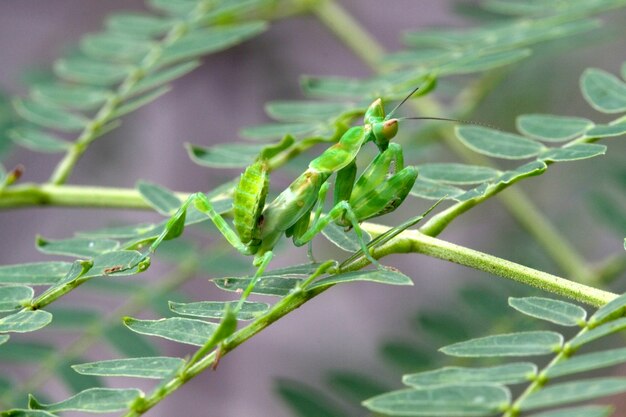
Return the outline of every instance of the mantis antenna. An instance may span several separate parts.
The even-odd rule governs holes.
[[[450,118],[438,117],[431,117],[425,116],[423,117],[407,117],[397,119],[399,120],[430,120],[447,121],[459,123],[464,124],[474,125],[486,127],[497,130],[502,130],[487,123],[465,120],[454,119]]]
[[[418,91],[420,87],[418,86],[409,93],[399,104],[394,107],[391,111],[385,118],[386,120],[391,118],[394,113],[412,96]]]

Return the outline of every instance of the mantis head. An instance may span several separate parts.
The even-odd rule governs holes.
[[[391,139],[397,134],[398,128],[398,119],[394,118],[385,117],[384,109],[382,103],[382,99],[377,99],[370,105],[365,113],[364,120],[365,125],[370,127],[372,136],[373,134],[372,140],[379,148],[382,151],[386,150]]]

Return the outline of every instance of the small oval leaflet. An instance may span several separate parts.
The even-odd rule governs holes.
[[[51,153],[64,152],[71,146],[71,143],[59,138],[52,134],[35,128],[25,127],[20,127],[10,131],[8,133],[13,142],[28,149],[35,151]]]
[[[34,291],[31,287],[14,285],[15,286],[6,286],[0,287],[0,312],[12,311],[20,307],[24,303],[32,299]]]
[[[254,161],[256,157],[266,146],[262,144],[244,144],[224,144],[207,147],[185,144],[188,154],[192,161],[199,165],[218,168],[238,168],[245,167]]]
[[[128,328],[135,332],[142,334],[160,337],[182,343],[201,346],[208,340],[218,327],[217,324],[195,319],[180,318],[178,317],[156,320],[140,320],[126,317],[123,322]]]
[[[25,310],[14,314],[0,318],[0,332],[8,332],[23,333],[35,331],[48,325],[52,320],[52,314],[42,310]]]
[[[546,161],[552,161],[556,162],[571,161],[586,159],[605,154],[607,148],[606,145],[586,143],[578,143],[566,147],[549,149],[543,152],[539,155],[539,159]]]
[[[485,166],[472,165],[456,163],[429,163],[418,166],[419,177],[428,180],[453,184],[477,184],[492,180],[500,175],[501,172],[493,168]]]
[[[137,358],[118,359],[72,365],[72,368],[77,372],[84,375],[111,376],[120,376],[159,379],[167,377],[184,364],[184,360],[180,358],[170,357],[143,357]]]
[[[217,302],[205,301],[186,303],[180,303],[169,301],[169,307],[172,312],[182,315],[207,318],[223,318],[227,303],[229,302]],[[244,302],[237,314],[237,320],[252,320],[268,311],[269,305],[265,303],[251,302]],[[232,302],[236,303],[237,301]]]
[[[39,251],[46,254],[62,255],[67,256],[90,258],[108,252],[118,249],[120,244],[117,240],[106,239],[73,238],[61,240],[47,240],[39,236],[36,241],[36,246]]]
[[[536,156],[545,148],[539,142],[517,135],[483,127],[475,126],[456,126],[456,133],[460,141],[469,148],[479,153],[489,156],[506,159],[523,159]]]
[[[248,127],[240,130],[240,135],[246,139],[257,140],[262,140],[279,139],[289,134],[298,137],[310,136],[317,132],[321,135],[327,130],[325,127],[318,124],[310,123],[273,123]]]
[[[626,317],[607,322],[584,333],[579,334],[568,343],[568,345],[575,349],[581,346],[611,334],[616,333],[626,328]]]
[[[87,126],[88,120],[81,115],[75,114],[62,109],[45,104],[38,103],[33,101],[16,99],[14,102],[14,106],[19,115],[25,119],[41,126],[66,132],[76,132],[80,131]]]
[[[517,356],[545,355],[557,352],[561,347],[563,343],[563,336],[559,333],[547,331],[530,331],[526,332],[522,332],[498,335],[484,337],[454,344],[441,348],[440,351],[450,356],[467,357],[484,357]]]
[[[348,252],[357,252],[361,247],[356,233],[353,228],[350,231],[346,232],[344,228],[333,223],[330,223],[327,227],[322,230],[322,234],[331,242],[341,249]],[[363,236],[366,243],[372,239],[367,232],[363,231]]]
[[[387,415],[398,416],[489,416],[502,411],[511,403],[510,392],[505,387],[493,385],[477,385],[473,386],[461,385],[452,385],[425,389],[406,389],[383,394],[364,401],[363,405],[371,411]]]
[[[414,285],[410,278],[399,271],[386,268],[381,269],[353,271],[341,274],[328,276],[315,281],[306,288],[311,289],[341,283],[359,281],[366,281],[392,285]]]
[[[594,379],[587,379],[580,381],[549,385],[536,392],[531,394],[522,401],[521,406],[522,411],[567,404],[576,401],[581,401],[593,399],[620,393],[626,391],[626,378],[598,378]]]
[[[117,83],[123,80],[131,71],[132,67],[126,65],[105,63],[80,57],[63,59],[54,62],[54,71],[59,77],[70,81],[99,86],[109,86]]]
[[[584,325],[587,313],[584,309],[576,305],[563,301],[540,297],[535,297],[515,298],[511,297],[508,304],[515,309],[529,316],[541,319],[565,326],[571,326]]]
[[[131,402],[137,398],[144,396],[143,392],[137,389],[90,388],[80,392],[69,398],[60,402],[49,404],[43,404],[37,401],[35,397],[31,395],[29,399],[29,407],[33,409],[45,410],[53,412],[64,411],[106,412],[120,411],[126,409]]]
[[[449,185],[422,179],[418,177],[413,186],[410,192],[411,195],[417,197],[432,200],[439,200],[443,198],[448,199],[455,199],[459,196],[465,194],[465,190]]]
[[[607,113],[617,113],[626,111],[626,84],[615,76],[605,71],[594,68],[588,68],[583,74],[581,78],[581,88],[584,97],[591,106],[599,111]]]
[[[450,367],[446,367],[436,370],[404,375],[402,380],[404,384],[417,388],[425,388],[437,386],[465,384],[463,385],[486,384],[501,384],[506,385],[527,382],[537,375],[537,366],[532,363],[522,363],[514,363],[496,366],[480,368]]]
[[[618,136],[622,135],[626,133],[626,121],[621,123],[604,125],[597,125],[585,133],[587,137],[595,137],[599,138],[606,137]]]
[[[339,114],[351,108],[352,104],[344,103],[317,101],[274,101],[266,104],[265,109],[267,114],[276,120],[290,122],[315,122],[319,123],[320,120],[333,119]]]
[[[558,363],[550,367],[546,370],[546,377],[553,378],[593,370],[620,364],[626,362],[626,348],[614,349],[580,355],[576,355]]]
[[[529,114],[519,116],[516,120],[517,129],[523,134],[539,140],[550,142],[559,142],[569,140],[581,135],[587,130],[593,126],[593,122],[587,119],[575,117],[571,117],[541,114]]]
[[[613,300],[598,309],[591,317],[588,322],[589,326],[592,327],[597,326],[602,323],[606,321],[611,320],[615,318],[623,316],[626,311],[626,293],[619,296]]]
[[[40,262],[36,263],[20,264],[0,266],[0,283],[5,284],[49,285],[53,284],[66,275],[72,266],[71,262]]]
[[[168,189],[162,186],[143,181],[138,181],[137,188],[141,195],[155,210],[161,214],[168,216],[172,215],[180,206],[182,203],[180,199],[172,192]]]

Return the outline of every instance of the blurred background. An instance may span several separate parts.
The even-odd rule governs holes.
[[[457,337],[480,336],[494,331],[486,317],[496,311],[507,312],[506,297],[538,293],[456,265],[415,255],[390,257],[384,263],[397,266],[414,280],[415,286],[407,289],[362,283],[336,287],[294,312],[224,358],[215,372],[206,372],[146,415],[155,416],[290,416],[290,409],[275,391],[291,397],[298,381],[317,390],[313,397],[323,403],[326,393],[335,392],[332,403],[350,399],[341,392],[342,382],[356,372],[368,376],[382,386],[398,386],[401,374],[444,360],[435,350]],[[183,146],[186,142],[202,145],[238,141],[240,128],[269,121],[262,108],[268,100],[301,99],[298,80],[302,74],[368,77],[372,71],[311,15],[275,21],[267,32],[243,44],[206,58],[203,66],[175,83],[172,92],[125,118],[122,127],[95,142],[78,164],[68,183],[113,187],[133,187],[138,180],[147,180],[177,191],[207,190],[239,174],[237,170],[212,170],[191,163]],[[606,18],[608,30],[557,41],[558,47],[537,48],[534,56],[516,65],[471,117],[512,131],[517,114],[540,112],[587,117],[599,123],[609,119],[584,103],[577,81],[585,68],[594,66],[616,74],[626,57],[624,12]],[[623,249],[626,219],[624,140],[608,140],[606,157],[553,166],[545,175],[518,184],[591,264]],[[53,61],[79,41],[81,35],[101,29],[104,16],[119,10],[146,10],[141,0],[49,0],[0,1],[0,93],[4,98],[27,93],[24,81],[44,76]],[[51,260],[34,249],[36,235],[54,239],[69,238],[74,231],[99,228],[112,224],[161,221],[157,213],[90,209],[32,208],[0,211],[0,265]],[[471,2],[397,0],[384,6],[376,0],[343,0],[339,3],[389,51],[401,50],[401,33],[434,27],[462,28],[482,23]],[[444,239],[560,275],[559,270],[495,199],[459,218],[443,235]],[[39,154],[16,148],[3,158],[6,168],[24,164],[24,182],[44,182],[58,161],[57,155]],[[76,290],[63,301],[72,306],[102,306],[103,315],[124,300],[118,296]],[[206,280],[212,275],[205,272],[179,290],[188,300],[217,299],[225,296]],[[171,264],[157,256],[148,272],[132,278],[149,289],[170,272]],[[418,146],[421,155],[408,163],[455,161],[453,154],[432,143]],[[40,389],[51,399],[58,400],[69,394],[64,384],[51,380]],[[114,358],[116,354],[100,342],[83,355],[86,360]],[[1,363],[1,373],[23,378],[38,370]],[[163,355],[183,355],[191,351],[161,341]],[[348,415],[364,415],[353,400],[337,405]],[[277,190],[299,172],[297,165],[273,182]],[[62,345],[75,335],[50,331],[49,338]],[[292,250],[287,263],[306,259],[306,249]],[[322,259],[327,244],[320,236],[316,247]],[[250,272],[248,260],[236,254],[243,271]],[[422,205],[401,212],[399,219],[421,210]],[[159,317],[151,310],[133,315],[142,318]],[[431,323],[446,323],[449,334]],[[617,279],[613,289],[623,292],[624,286]],[[463,325],[458,316],[474,317]],[[279,255],[273,267],[284,266]],[[394,217],[380,220],[393,225]],[[129,381],[111,381],[121,387]],[[308,158],[323,148],[314,148]]]

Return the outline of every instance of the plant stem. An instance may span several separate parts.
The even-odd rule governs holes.
[[[580,282],[594,282],[593,271],[589,268],[575,249],[558,231],[524,193],[518,190],[512,190],[507,193],[499,195],[500,200],[517,221],[529,232],[567,275]],[[318,18],[343,42],[370,67],[378,73],[382,73],[380,63],[384,55],[385,51],[352,16],[344,11],[341,6],[332,0],[316,2],[312,9]],[[475,108],[498,77],[487,74],[486,76],[459,92],[464,113],[468,113]],[[470,151],[460,144],[453,133],[448,129],[444,127],[437,130],[449,147],[467,162],[485,166],[491,166],[489,160]],[[444,114],[438,102],[429,96],[423,96],[411,103],[419,113],[431,116],[440,116]],[[358,34],[358,38],[348,35],[346,27]],[[370,49],[374,51],[370,57],[366,51]]]
[[[579,302],[599,307],[618,296],[613,293],[601,290],[575,282],[503,259],[426,235],[414,230],[402,233],[392,241],[372,252],[375,257],[381,257],[394,253],[418,253],[445,260],[516,281],[559,295],[573,299]],[[369,223],[363,223],[362,228],[374,236],[383,233],[389,229],[385,226],[381,226]],[[368,262],[360,260],[356,263],[351,265],[359,268]]]
[[[616,297],[615,294],[577,283],[540,271],[448,242],[424,235],[417,231],[404,231],[386,244],[371,250],[371,254],[378,259],[394,253],[419,253],[467,266],[520,282],[597,307],[604,305]],[[238,346],[284,316],[331,287],[317,288],[310,291],[296,290],[279,301],[265,314],[237,332],[223,344],[219,351],[222,358]],[[137,417],[143,414],[197,375],[213,365],[216,358],[215,350],[181,373],[159,387],[130,410],[124,417]],[[374,236],[379,235],[389,230],[388,227],[364,222],[361,227]],[[368,264],[367,259],[363,258],[343,267],[339,273],[354,271],[360,269]]]
[[[116,208],[133,209],[152,209],[136,189],[83,186],[54,185],[50,184],[22,184],[17,186],[9,187],[0,192],[0,208],[11,208],[29,206],[44,206],[49,205],[53,206],[76,207]],[[183,201],[188,197],[189,193],[175,193]]]

